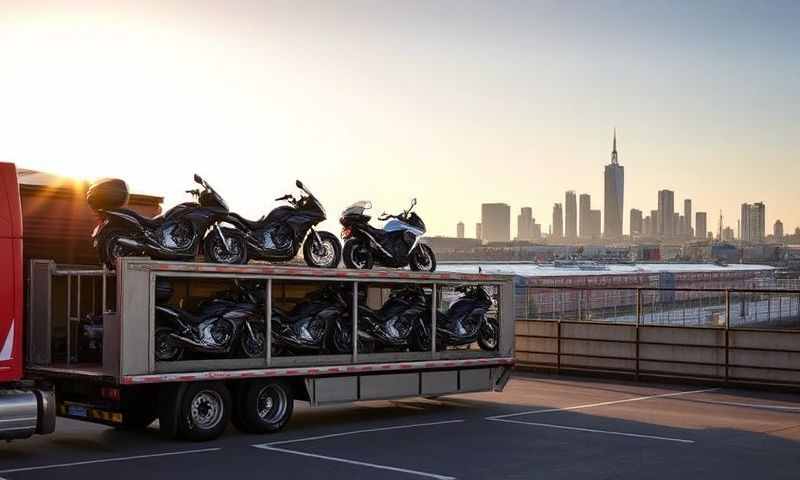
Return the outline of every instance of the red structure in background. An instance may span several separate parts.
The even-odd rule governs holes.
[[[22,377],[22,305],[23,301],[22,256],[22,224],[20,202],[15,165],[7,163],[0,163],[0,383],[19,381]]]

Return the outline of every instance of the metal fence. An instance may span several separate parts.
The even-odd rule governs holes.
[[[800,290],[691,289],[641,288],[523,287],[517,289],[516,360],[519,365],[567,370],[587,370],[630,374],[636,376],[664,376],[744,383],[762,383],[800,386]]]

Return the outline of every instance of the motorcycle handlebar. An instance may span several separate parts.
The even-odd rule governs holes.
[[[291,194],[287,194],[283,196],[275,199],[275,201],[280,201],[289,199],[293,199],[293,197]]]

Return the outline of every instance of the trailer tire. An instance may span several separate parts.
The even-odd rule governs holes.
[[[158,404],[157,408],[159,423],[159,429],[163,437],[170,439],[174,439],[178,437],[178,422],[180,414],[180,406],[187,384],[183,383],[162,384],[158,393]]]
[[[247,433],[263,434],[277,432],[284,427],[292,415],[294,399],[292,388],[284,382],[259,380],[250,382],[241,390],[242,396],[238,404],[239,410],[237,414],[239,420],[235,423],[238,428]]]
[[[184,439],[191,441],[203,441],[212,440],[220,436],[225,430],[229,421],[232,403],[230,392],[222,382],[198,382],[189,384],[182,396],[180,403],[180,412],[178,424],[178,433]]]

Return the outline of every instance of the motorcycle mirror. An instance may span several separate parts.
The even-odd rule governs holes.
[[[302,182],[300,180],[296,180],[296,187],[302,190],[304,190],[304,186]]]
[[[199,184],[205,186],[204,180],[198,174],[194,174],[193,181],[194,179],[194,182]]]
[[[417,204],[417,200],[416,198],[412,198],[411,203],[411,208],[412,208]]]

